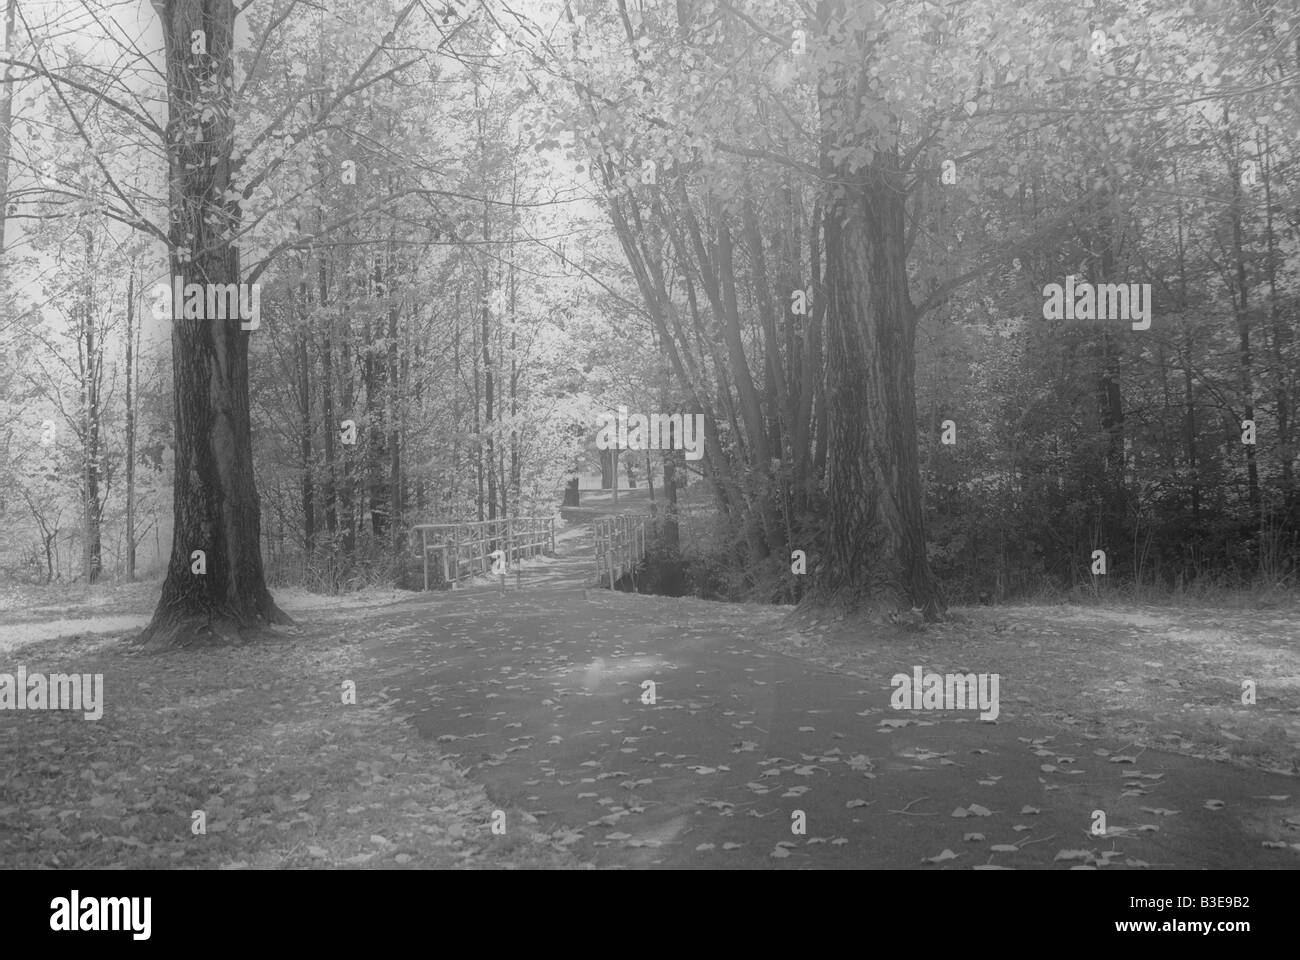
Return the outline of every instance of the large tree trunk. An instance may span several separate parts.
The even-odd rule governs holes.
[[[882,159],[830,204],[826,232],[827,279],[826,325],[828,366],[827,409],[829,428],[827,551],[816,574],[813,601],[878,609],[905,602],[921,609],[928,620],[940,619],[946,607],[942,592],[928,565],[921,505],[914,386],[914,309],[907,292],[902,193],[895,169]]]
[[[269,624],[290,622],[266,588],[260,551],[260,513],[253,472],[248,391],[248,336],[237,320],[186,319],[172,321],[175,431],[174,528],[169,566],[156,612],[141,638],[152,648],[235,638]],[[239,253],[227,238],[238,231],[239,207],[229,199],[234,121],[229,102],[212,104],[210,90],[232,90],[232,45],[235,10],[231,0],[163,0],[162,7],[169,105],[168,150],[170,171],[169,236],[171,272],[189,283],[237,283],[240,279]],[[206,54],[190,52],[196,30],[206,38]],[[205,573],[191,572],[196,550],[205,553]]]
[[[897,124],[867,112],[870,107],[889,108],[870,87],[871,32],[860,11],[842,0],[821,0],[817,9],[818,31],[833,44],[852,44],[849,54],[827,68],[820,82],[821,162],[835,188],[828,190],[825,229],[825,324],[827,376],[824,404],[828,431],[826,544],[807,602],[880,613],[905,604],[921,609],[927,622],[941,619],[946,610],[943,593],[928,564],[921,498],[914,385],[916,312],[908,292],[904,201],[906,194],[896,146]],[[839,161],[830,162],[831,148],[849,148]],[[847,120],[843,112],[858,113],[857,121]]]

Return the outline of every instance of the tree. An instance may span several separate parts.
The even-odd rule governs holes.
[[[174,522],[171,554],[158,606],[140,639],[152,648],[232,638],[268,625],[290,623],[266,587],[260,550],[260,513],[253,472],[248,389],[249,332],[236,320],[174,319],[172,338],[175,429]],[[171,274],[189,283],[226,285],[240,282],[240,252],[232,240],[242,219],[231,185],[235,119],[232,111],[234,2],[224,0],[157,0],[163,20],[169,112],[167,147],[170,174],[169,241]]]

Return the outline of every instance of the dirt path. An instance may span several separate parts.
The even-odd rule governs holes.
[[[1286,845],[1300,840],[1300,795],[1295,778],[1135,746],[1098,722],[1028,723],[1006,706],[998,723],[981,722],[974,713],[893,711],[888,678],[933,651],[930,643],[898,643],[870,681],[764,650],[759,643],[781,633],[781,610],[582,590],[591,562],[581,543],[571,542],[564,557],[502,598],[493,586],[458,591],[451,602],[418,602],[366,618],[364,645],[383,673],[385,686],[424,737],[436,739],[458,767],[485,785],[490,798],[528,811],[556,844],[601,867],[1008,867],[1140,867],[1296,869],[1300,853]],[[1098,809],[1106,814],[1107,835],[1089,833]],[[656,683],[656,703],[642,703],[644,680]],[[800,811],[807,823],[803,835],[791,831]]]

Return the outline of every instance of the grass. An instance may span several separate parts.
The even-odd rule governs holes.
[[[4,711],[0,716],[0,867],[13,868],[572,868],[580,865],[571,854],[533,830],[525,813],[506,805],[504,837],[490,831],[495,804],[402,721],[386,691],[367,681],[367,659],[346,617],[302,623],[274,642],[145,656],[124,637],[66,638],[29,647],[2,668],[104,674],[105,711],[98,722],[64,711]],[[356,705],[343,703],[343,682],[356,683]]]
[[[1285,608],[1123,603],[1112,597],[1107,603],[953,608],[951,621],[936,625],[899,627],[841,619],[821,618],[803,611],[764,641],[772,648],[829,669],[885,683],[895,670],[918,665],[938,673],[997,673],[1001,676],[1002,717],[1059,725],[1094,723],[1113,736],[1202,758],[1237,761],[1288,773],[1300,772],[1300,611],[1293,602]],[[1242,704],[1243,681],[1254,682],[1256,703]]]

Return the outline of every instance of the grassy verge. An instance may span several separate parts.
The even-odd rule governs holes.
[[[1235,761],[1290,775],[1300,771],[1300,610],[1185,607],[1118,604],[1106,606],[1025,606],[955,609],[953,621],[921,628],[859,623],[848,620],[789,620],[762,641],[771,649],[887,686],[894,672],[909,672],[914,664],[938,673],[996,673],[1000,675],[1001,718],[1070,726],[1192,756]],[[1242,704],[1243,681],[1254,682],[1256,703]]]
[[[355,641],[356,623],[302,620],[279,641],[145,657],[121,637],[68,638],[34,644],[3,658],[0,671],[102,673],[105,708],[101,720],[85,720],[80,712],[4,710],[0,715],[0,867],[17,868],[568,868],[580,866],[571,854],[536,833],[524,812],[506,807],[504,836],[490,832],[495,805],[398,716],[385,691],[369,679],[367,657]],[[356,705],[343,703],[343,682],[356,684]],[[196,810],[204,814],[205,832],[194,832]]]

